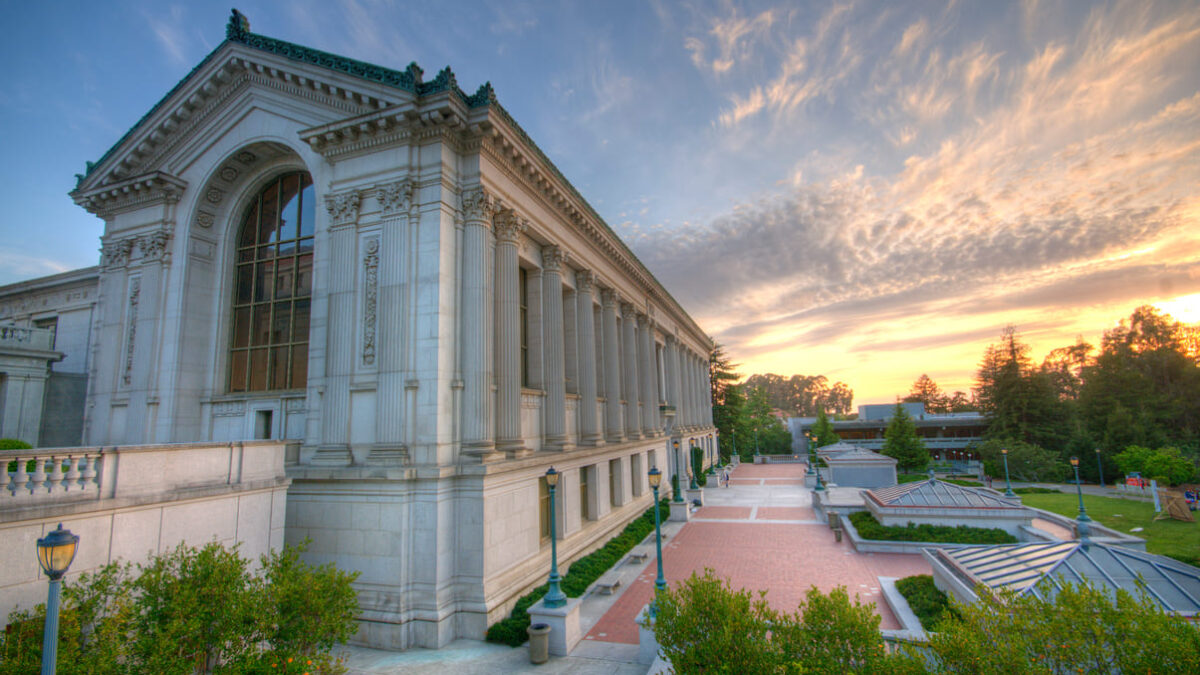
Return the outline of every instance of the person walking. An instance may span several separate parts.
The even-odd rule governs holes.
[[[727,466],[724,470],[724,477],[725,487],[727,488],[729,487],[730,473]]]

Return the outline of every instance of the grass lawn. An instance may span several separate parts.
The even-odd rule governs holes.
[[[1155,515],[1152,503],[1126,499],[1084,495],[1084,502],[1088,515],[1105,526],[1146,539],[1148,552],[1170,556],[1193,565],[1200,566],[1200,519],[1190,523],[1168,519],[1152,522]],[[1025,505],[1072,517],[1078,515],[1078,499],[1076,494],[1032,494],[1022,495],[1022,501]],[[1135,527],[1145,528],[1139,532],[1130,532]],[[1200,516],[1200,512],[1193,512],[1195,516]]]

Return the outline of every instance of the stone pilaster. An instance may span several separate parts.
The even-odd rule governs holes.
[[[365,303],[364,326],[376,322],[376,345],[373,358],[378,370],[376,421],[376,439],[367,459],[368,464],[403,464],[408,457],[404,434],[406,422],[404,357],[408,348],[404,343],[404,317],[406,309],[404,282],[408,271],[405,256],[405,243],[412,223],[413,187],[411,182],[404,179],[378,187],[376,194],[382,213],[381,234],[375,252],[369,240],[362,262],[368,274],[374,257],[377,268],[377,303]]]
[[[577,363],[580,400],[579,406],[580,438],[580,445],[601,445],[603,441],[598,425],[597,408],[596,368],[597,360],[593,308],[593,291],[594,277],[591,271],[583,270],[576,274],[576,311],[578,346],[578,358]]]
[[[620,304],[622,319],[621,325],[624,369],[622,381],[625,404],[625,431],[628,438],[635,439],[642,438],[641,429],[641,383],[638,375],[639,365],[635,312],[632,303],[625,302]]]
[[[491,417],[492,353],[494,323],[493,318],[493,287],[488,273],[491,268],[489,257],[492,219],[497,207],[494,198],[483,189],[476,189],[463,195],[463,211],[465,222],[461,267],[462,291],[459,322],[461,370],[463,382],[461,418],[463,452],[485,459],[495,459]]]
[[[675,428],[679,427],[680,404],[679,397],[678,354],[677,343],[674,337],[670,335],[664,335],[663,366],[665,382],[666,404],[676,408],[676,417],[674,423]]]
[[[621,398],[621,370],[616,313],[619,298],[613,289],[603,289],[602,296],[603,343],[604,347],[603,364],[606,398],[605,428],[606,440],[610,442],[619,442],[624,440],[624,427],[621,416],[622,409]]]
[[[354,294],[355,274],[331,274],[328,283],[328,322],[326,328],[325,388],[322,403],[321,442],[312,460],[313,464],[343,466],[354,463],[349,449],[350,378],[354,368],[354,313],[356,304]],[[329,230],[329,269],[342,271],[356,269],[356,225],[362,195],[356,189],[326,197],[326,206],[332,221]]]
[[[644,314],[638,314],[637,318],[638,344],[638,354],[640,362],[642,414],[641,418],[642,436],[647,437],[657,435],[662,427],[658,420],[659,416],[659,397],[657,393],[655,346],[649,317]]]
[[[565,398],[566,388],[564,345],[564,333],[562,267],[567,255],[559,246],[547,246],[542,249],[543,317],[544,350],[545,358],[545,398],[543,407],[544,429],[544,449],[553,451],[565,449],[567,443]]]
[[[518,241],[526,226],[525,222],[513,213],[501,214],[496,223],[496,261],[495,270],[496,318],[495,364],[496,372],[496,435],[497,449],[505,451],[512,457],[529,453],[524,447],[520,421],[521,382],[519,270]]]

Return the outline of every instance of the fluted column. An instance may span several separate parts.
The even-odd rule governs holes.
[[[544,449],[549,450],[563,450],[567,442],[566,430],[564,333],[563,290],[561,274],[566,255],[559,246],[547,246],[542,248],[543,314],[545,369],[545,399],[543,408],[544,430]]]
[[[463,196],[465,222],[461,271],[462,286],[460,329],[461,370],[463,382],[461,420],[463,451],[469,454],[485,457],[494,450],[491,415],[492,354],[493,334],[493,298],[489,259],[492,219],[496,208],[495,199],[481,188]]]
[[[666,386],[666,396],[667,404],[676,408],[676,417],[675,426],[678,426],[680,410],[679,393],[678,362],[677,357],[678,353],[675,338],[667,334],[664,339],[664,365],[663,369]]]
[[[698,358],[695,353],[689,350],[688,355],[689,395],[689,422],[692,427],[700,427],[699,408],[699,383]]]
[[[583,270],[576,274],[576,311],[578,346],[578,359],[577,363],[580,399],[578,416],[580,421],[580,445],[596,445],[604,443],[598,426],[596,377],[597,373],[597,360],[593,311],[593,292],[594,276],[591,271]]]
[[[704,423],[709,427],[713,426],[712,395],[711,373],[707,356],[706,354],[702,365],[703,371],[703,384],[704,390],[702,396],[702,403],[704,414]]]
[[[495,269],[496,321],[495,361],[496,371],[496,448],[517,456],[524,452],[520,420],[521,382],[520,319],[518,240],[525,227],[524,221],[509,211],[498,218],[496,224],[496,264]]]
[[[644,438],[659,434],[658,411],[659,400],[656,391],[655,379],[656,371],[654,349],[649,317],[643,314],[637,314],[637,320],[639,369],[640,379],[642,408],[641,413],[641,430]]]
[[[408,181],[399,181],[380,187],[376,194],[382,213],[381,233],[379,240],[369,239],[362,260],[365,275],[368,279],[366,293],[371,293],[369,274],[377,274],[377,301],[373,303],[364,302],[364,321],[367,326],[373,319],[370,315],[373,310],[377,321],[377,348],[362,357],[365,365],[375,362],[378,369],[377,402],[375,418],[376,438],[367,459],[368,464],[401,464],[408,456],[405,444],[406,413],[405,398],[405,356],[407,352],[404,338],[406,259],[406,242],[412,221],[410,211],[412,206],[413,184]]]
[[[625,403],[625,431],[628,438],[634,439],[643,437],[640,431],[641,425],[640,393],[641,385],[638,375],[639,363],[636,330],[636,321],[634,309],[631,303],[621,302],[623,358],[624,371],[622,380]]]
[[[616,314],[618,300],[616,292],[611,289],[603,289],[602,294],[602,308],[604,359],[603,369],[604,373],[606,398],[606,412],[605,416],[606,438],[609,442],[619,442],[624,440],[624,427],[621,417],[621,371]]]
[[[680,413],[681,427],[690,430],[694,425],[694,420],[692,400],[692,364],[690,350],[681,345],[679,353],[680,367],[679,371],[681,380],[680,395],[682,409]]]
[[[326,326],[325,390],[321,402],[321,443],[312,460],[313,464],[348,465],[354,462],[349,448],[349,392],[350,378],[353,368],[353,332],[355,302],[354,293],[355,277],[348,274],[331,274],[328,283],[328,318]],[[328,197],[326,204],[332,220],[329,230],[329,269],[336,270],[356,269],[356,235],[355,228],[361,196],[356,190]]]

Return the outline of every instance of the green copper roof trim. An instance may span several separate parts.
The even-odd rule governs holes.
[[[469,108],[491,107],[537,155],[597,222],[604,228],[622,250],[638,263],[670,301],[682,310],[681,306],[658,279],[638,259],[623,241],[500,103],[490,82],[485,82],[470,96],[458,86],[455,76],[449,66],[442,69],[432,81],[423,82],[423,70],[413,61],[403,72],[250,32],[248,19],[234,8],[226,27],[226,39],[186,75],[141,118],[96,162],[87,162],[85,173],[76,175],[76,188],[101,165],[140,127],[150,118],[228,43],[235,43],[302,62],[341,72],[365,80],[375,82],[421,96],[449,91],[455,95]],[[684,316],[711,342],[711,338],[684,312]]]

